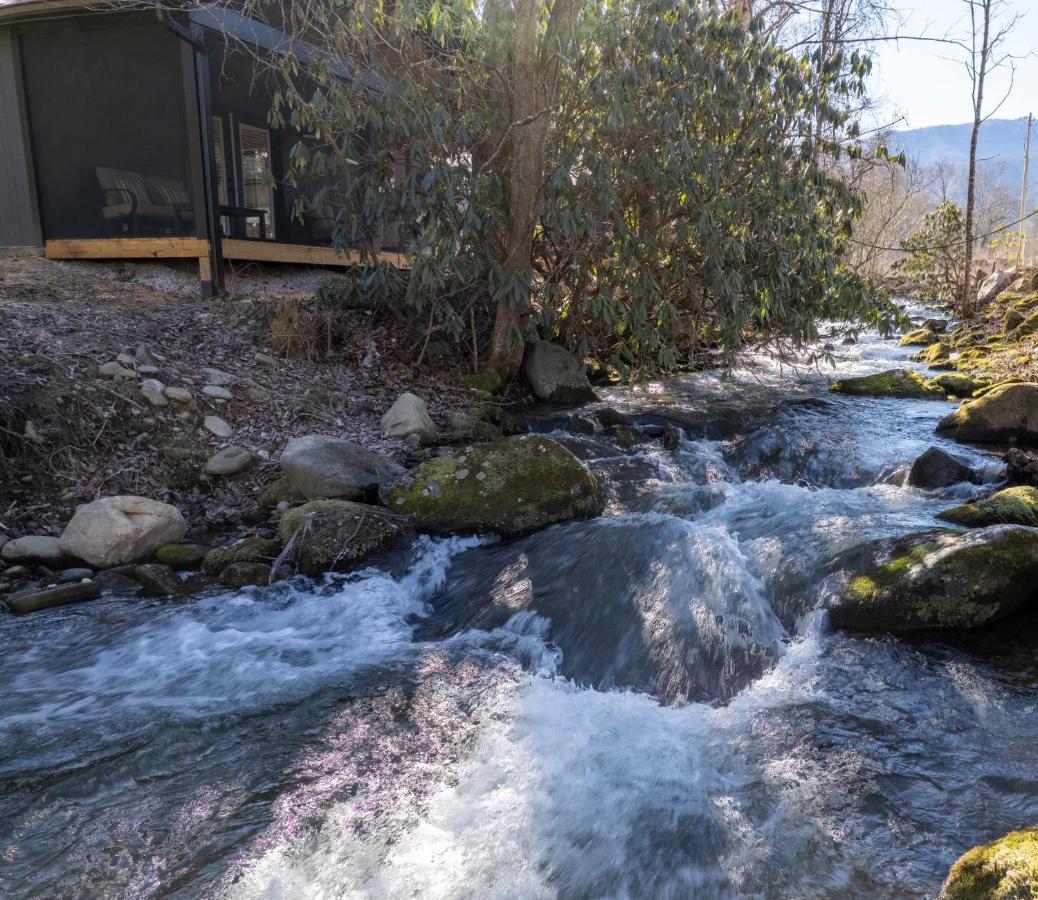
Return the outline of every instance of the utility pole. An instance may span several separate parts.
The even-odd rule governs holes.
[[[1030,153],[1033,119],[1033,114],[1028,114],[1027,127],[1025,142],[1025,147],[1023,177],[1020,206],[1020,219],[1023,220],[1027,214],[1027,199],[1029,175]],[[1020,221],[1020,240],[1019,263],[1020,267],[1024,266],[1025,259],[1026,237],[1026,222]]]

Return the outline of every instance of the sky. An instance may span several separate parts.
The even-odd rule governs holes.
[[[936,43],[903,40],[879,43],[874,57],[871,88],[879,102],[876,113],[879,124],[905,118],[893,127],[900,129],[973,121],[970,80],[962,62],[962,51],[958,48]],[[1038,0],[1006,0],[1006,10],[1023,15],[1007,42],[1007,49],[1018,56],[1014,86],[1009,98],[996,114],[998,118],[1020,118],[1033,111],[1038,116]],[[936,38],[952,35],[962,37],[968,34],[969,20],[963,0],[890,0],[899,9],[904,21],[895,31],[903,35],[923,35]],[[989,110],[1005,95],[1009,85],[1008,73],[1000,72],[992,75],[986,94]]]

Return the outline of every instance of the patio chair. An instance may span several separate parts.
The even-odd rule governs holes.
[[[103,226],[114,226],[121,230],[129,229],[130,234],[138,235],[144,223],[169,231],[179,231],[194,223],[194,213],[187,190],[182,183],[173,179],[154,177],[146,178],[137,172],[107,167],[96,167],[95,172],[104,197],[101,215]]]

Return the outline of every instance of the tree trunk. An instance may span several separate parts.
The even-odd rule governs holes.
[[[979,65],[975,64],[973,69],[974,91],[974,120],[971,139],[968,174],[968,186],[965,222],[965,270],[962,289],[961,306],[961,315],[965,318],[971,318],[974,312],[973,305],[972,273],[974,249],[974,220],[976,197],[976,174],[978,141],[983,119],[983,107],[984,89],[989,51],[991,11],[991,0],[983,0],[980,8],[983,16],[983,32]]]
[[[568,36],[580,0],[554,0],[542,45],[538,47],[538,22],[543,0],[515,0],[510,11],[514,34],[509,110],[509,132],[504,138],[508,143],[508,152],[503,155],[502,167],[507,173],[509,222],[504,239],[504,272],[522,284],[521,299],[506,298],[498,302],[487,367],[488,380],[496,390],[506,385],[517,376],[521,367],[525,346],[524,326],[530,311],[529,290],[533,274],[532,263],[533,236],[544,185],[544,165],[562,42]]]

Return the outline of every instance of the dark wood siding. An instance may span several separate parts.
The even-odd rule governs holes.
[[[0,199],[0,247],[38,247],[42,245],[33,172],[25,121],[18,47],[10,28],[0,28]]]

